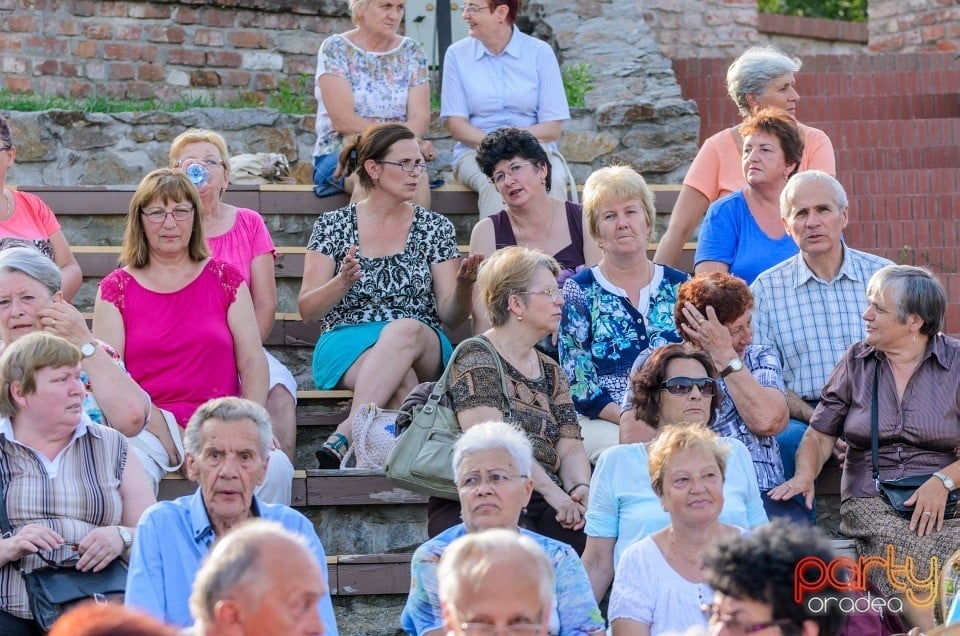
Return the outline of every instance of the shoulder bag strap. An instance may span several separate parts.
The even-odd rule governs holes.
[[[5,498],[6,492],[4,483],[0,479],[0,531],[2,534],[0,538],[10,538],[13,534],[13,530],[7,514]]]
[[[871,441],[872,463],[872,472],[875,485],[877,491],[881,491],[879,476],[879,435],[878,412],[878,393],[879,369],[882,361],[877,357],[873,381],[871,404]]]
[[[454,350],[442,374],[435,384],[434,388],[429,397],[424,408],[431,404],[437,404],[446,391],[449,373],[461,349],[468,344],[479,344],[485,347],[492,355],[500,377],[503,403],[505,408],[500,409],[506,413],[510,413],[507,383],[500,357],[493,345],[484,338],[475,336],[462,341]]]

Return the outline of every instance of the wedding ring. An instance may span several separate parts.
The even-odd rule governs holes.
[[[921,514],[926,515],[931,515],[931,512],[929,511],[925,511]]]
[[[698,321],[698,324],[702,325],[702,324],[706,322],[706,320],[702,318],[701,317]]]

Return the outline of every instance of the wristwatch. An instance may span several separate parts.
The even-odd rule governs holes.
[[[733,373],[741,370],[744,366],[742,362],[739,357],[733,357],[728,361],[728,365],[720,372],[720,377],[724,378]]]
[[[118,524],[117,528],[120,536],[123,541],[123,550],[122,554],[127,552],[132,546],[133,538],[131,534],[127,528]]]
[[[81,353],[83,358],[87,358],[93,355],[96,350],[96,346],[94,342],[88,342],[83,344],[80,348]]]
[[[939,471],[933,473],[933,476],[941,480],[944,486],[948,491],[952,491],[956,489],[956,486],[954,481],[943,473]]]

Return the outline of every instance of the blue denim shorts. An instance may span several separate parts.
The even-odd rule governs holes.
[[[316,196],[321,197],[333,196],[344,192],[344,179],[335,179],[334,174],[337,168],[339,156],[339,151],[314,157],[314,169],[313,173],[314,189]]]

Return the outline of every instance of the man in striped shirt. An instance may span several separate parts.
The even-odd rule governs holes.
[[[799,253],[760,274],[751,286],[756,305],[753,314],[754,344],[770,346],[778,353],[782,367],[790,416],[787,428],[777,437],[787,480],[794,474],[794,454],[827,379],[842,355],[849,347],[865,337],[864,323],[860,316],[866,309],[866,285],[873,273],[892,262],[887,259],[852,249],[843,242],[843,231],[848,222],[848,199],[842,185],[831,175],[816,169],[797,173],[789,180],[780,198],[781,219],[787,232],[799,246]]]

